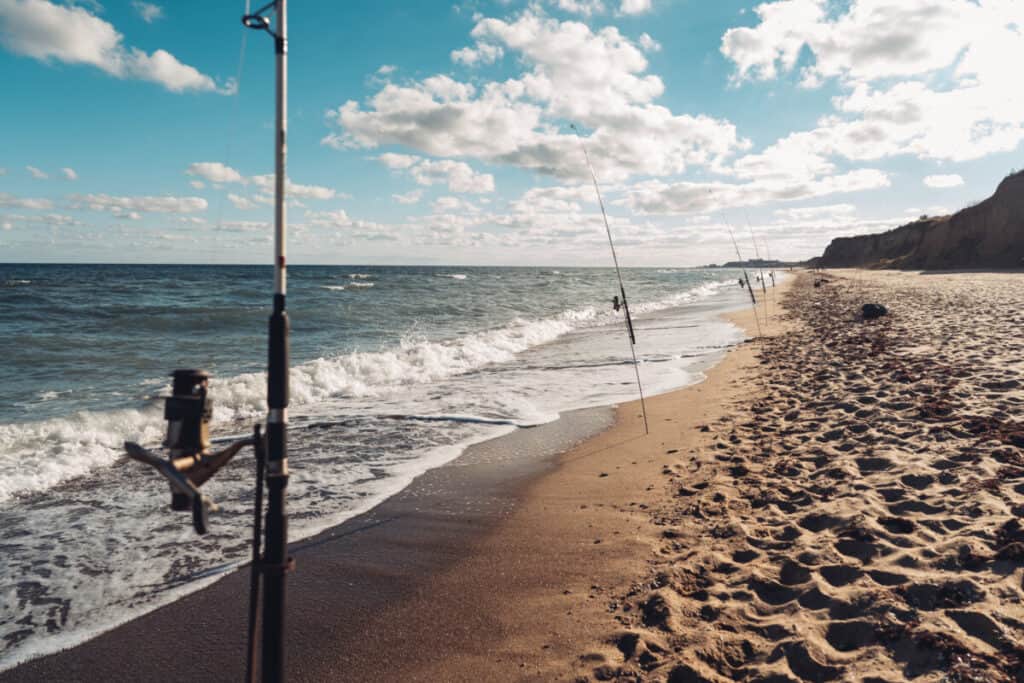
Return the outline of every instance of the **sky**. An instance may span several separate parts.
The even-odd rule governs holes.
[[[628,266],[692,266],[735,259],[731,230],[742,255],[798,260],[818,255],[833,237],[885,231],[923,215],[943,215],[985,198],[1011,170],[1024,167],[1024,91],[1016,72],[1024,61],[1024,0],[533,0],[431,2],[296,0],[289,4],[288,252],[291,264],[610,265],[610,254],[583,147],[595,168],[622,264]],[[274,57],[271,37],[241,26],[245,1],[0,0],[0,262],[269,263],[272,259]]]

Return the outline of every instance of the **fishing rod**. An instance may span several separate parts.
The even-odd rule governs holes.
[[[284,680],[284,650],[285,578],[294,567],[294,560],[287,556],[287,518],[285,508],[285,493],[289,478],[287,458],[287,409],[289,401],[289,324],[286,310],[286,217],[285,202],[287,107],[287,0],[273,0],[252,14],[247,1],[242,23],[246,28],[265,31],[274,39],[276,58],[276,116],[274,134],[275,174],[275,219],[273,307],[269,322],[266,429],[257,424],[252,435],[213,452],[209,431],[214,404],[208,395],[210,375],[202,370],[184,369],[173,372],[172,395],[165,400],[164,417],[168,424],[164,442],[165,456],[128,441],[123,445],[130,458],[156,469],[170,484],[172,510],[191,511],[194,530],[199,534],[207,533],[209,513],[218,510],[216,503],[199,489],[245,447],[254,447],[256,464],[246,679],[251,683],[257,679],[257,653],[256,634],[261,582],[263,590],[259,677],[265,683],[279,683]],[[267,490],[268,503],[264,519],[263,512],[264,483]],[[272,30],[270,14],[275,16],[275,26]]]
[[[746,284],[746,288],[750,296],[752,304],[754,307],[756,318],[756,298],[753,291],[746,268],[743,265],[743,260],[731,225],[727,223],[727,226],[737,258],[742,273]]]
[[[743,261],[731,224],[726,223],[741,270],[752,305],[752,311],[754,315],[759,338],[762,336],[760,321],[758,316],[756,299],[746,268],[742,265]]]
[[[763,268],[755,234],[752,225],[749,220],[749,215],[744,207],[743,212],[745,221],[750,233],[755,252],[755,257],[758,262],[758,268],[764,301],[766,326],[768,323],[769,318],[768,299],[767,290]]]
[[[621,301],[627,329],[642,411],[645,433],[649,435],[649,428],[644,396],[639,370],[639,366],[635,348],[636,339],[620,268],[606,211],[601,194],[596,173],[591,163],[587,149],[582,137],[575,124],[570,123],[570,127],[574,132],[582,148],[587,166],[589,170],[603,219],[620,290]],[[618,309],[617,303],[614,308]]]
[[[254,13],[243,16],[242,22],[247,28],[266,31],[273,39],[276,59],[276,103],[274,141],[275,169],[275,203],[274,276],[273,310],[269,323],[266,448],[265,476],[268,496],[264,553],[259,568],[262,572],[264,590],[261,651],[261,673],[264,681],[284,681],[284,643],[285,581],[287,573],[294,567],[294,561],[287,556],[287,521],[285,499],[289,476],[287,456],[287,410],[289,402],[289,323],[286,311],[287,264],[286,259],[286,234],[287,222],[285,196],[286,189],[287,83],[287,0],[272,0]],[[275,14],[276,30],[272,30],[268,12]]]

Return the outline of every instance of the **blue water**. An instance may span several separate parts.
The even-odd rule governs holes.
[[[212,532],[196,542],[185,517],[166,511],[165,486],[121,454],[125,438],[158,445],[163,431],[161,396],[167,394],[170,369],[197,366],[212,371],[216,435],[243,434],[264,414],[265,362],[271,271],[265,266],[0,265],[0,333],[5,341],[0,373],[0,526],[0,668],[72,644],[201,586],[208,571],[244,560],[252,472],[234,464],[204,488],[224,509],[212,517]],[[454,458],[466,445],[515,428],[555,419],[560,411],[633,399],[636,390],[622,318],[609,304],[618,287],[612,269],[339,266],[290,268],[288,306],[292,324],[291,484],[289,501],[294,537],[307,536],[359,513],[402,488],[420,472]],[[630,269],[623,272],[636,320],[641,375],[650,394],[695,382],[698,362],[741,338],[738,331],[712,314],[745,303],[734,272],[676,269]]]

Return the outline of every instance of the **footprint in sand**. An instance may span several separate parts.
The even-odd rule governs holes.
[[[842,587],[848,585],[862,576],[863,572],[857,568],[844,565],[831,565],[818,568],[818,571],[829,584],[835,587]]]

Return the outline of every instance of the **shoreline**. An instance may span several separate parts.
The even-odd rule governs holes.
[[[319,549],[358,535],[360,548],[347,568],[338,565],[346,560],[336,558],[331,571],[349,579],[355,573],[377,594],[376,604],[362,605],[362,614],[369,615],[389,601],[413,595],[424,571],[441,573],[518,505],[524,488],[556,467],[559,454],[613,426],[614,405],[565,411],[553,422],[517,430],[472,444],[452,460],[418,475],[412,483],[368,510],[290,545],[300,567],[293,580],[302,581],[304,553],[322,554]],[[203,618],[203,634],[194,647],[239,652],[232,662],[208,671],[211,680],[241,675],[245,635],[244,610],[230,605],[247,592],[248,572],[245,564],[195,591],[65,649],[27,659],[0,672],[0,681],[87,677],[115,680],[147,675],[135,668],[129,676],[116,652],[127,642],[137,643],[174,632],[174,622],[185,623],[195,611],[213,611],[224,614],[236,612],[230,619]],[[167,670],[174,658],[155,644],[139,649],[153,675]],[[712,351],[690,368],[699,379],[710,366],[715,366],[727,351]],[[385,557],[417,568],[392,586],[382,585],[397,578],[385,565]],[[408,540],[426,534],[446,550],[424,550],[429,543]],[[187,641],[200,634],[176,633],[174,639],[185,650]],[[459,497],[472,490],[477,492],[456,503],[443,499],[443,492]],[[723,317],[736,307],[726,304],[714,317]],[[291,584],[292,601],[305,587]],[[360,600],[338,600],[343,610]],[[336,550],[324,554],[343,557],[344,551]],[[289,605],[289,622],[295,621],[290,613],[297,608]],[[423,518],[408,524],[409,516]],[[318,577],[320,584],[327,584],[326,576]],[[329,590],[321,587],[309,593]],[[380,550],[392,543],[391,550]]]

